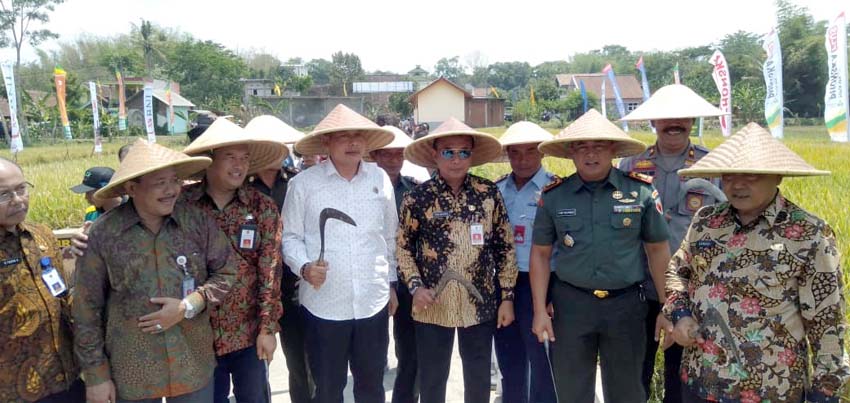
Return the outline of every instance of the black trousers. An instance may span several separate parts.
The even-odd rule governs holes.
[[[72,383],[67,390],[46,396],[35,403],[86,403],[85,387],[81,379],[78,379]]]
[[[412,296],[404,283],[399,281],[397,288],[399,306],[393,318],[393,333],[395,345],[395,354],[398,362],[397,371],[392,394],[392,403],[416,403],[419,398],[419,382],[417,374],[417,359],[415,329],[412,317]]]
[[[648,313],[646,319],[646,351],[643,364],[642,375],[642,381],[645,391],[645,395],[648,401],[651,391],[651,382],[655,366],[655,357],[659,344],[654,337],[656,319],[661,310],[662,305],[657,301],[651,300],[647,300],[648,308]],[[679,370],[680,367],[683,349],[679,344],[674,344],[664,351],[664,392],[663,403],[678,403],[682,402],[682,390]]]
[[[556,390],[559,402],[582,403],[594,403],[597,357],[601,368],[605,403],[645,403],[644,390],[641,381],[641,372],[645,349],[645,319],[648,308],[637,289],[614,297],[601,299],[558,280],[551,288],[554,311],[553,329],[556,340],[550,348]]]
[[[347,382],[347,377],[349,366],[353,377],[353,392],[355,401],[359,403],[385,403],[385,392],[383,384],[383,373],[386,365],[389,339],[388,330],[388,314],[386,308],[370,318],[338,321],[322,319],[313,315],[304,307],[303,311],[306,319],[306,339],[307,357],[311,372],[316,385],[315,403],[343,403],[343,391]]]
[[[462,361],[464,385],[464,403],[488,403],[490,395],[490,368],[493,336],[496,326],[495,320],[466,328],[452,328],[418,322],[415,323],[419,373],[421,386],[421,403],[444,403],[446,399],[446,388],[450,370],[451,358],[454,342],[455,330],[458,335],[459,350]]]
[[[287,268],[285,270],[282,291],[283,316],[279,319],[279,323],[281,328],[280,335],[281,346],[285,357],[289,378],[289,395],[292,403],[312,403],[313,385],[308,368],[306,359],[305,338],[306,322],[297,298],[298,288],[293,284],[298,280],[287,279],[288,276],[295,277]]]

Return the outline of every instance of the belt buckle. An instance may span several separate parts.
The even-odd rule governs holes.
[[[592,293],[593,295],[599,299],[604,299],[608,297],[609,296],[609,292],[604,290],[594,290]]]

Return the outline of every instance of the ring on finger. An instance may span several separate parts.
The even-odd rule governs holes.
[[[158,331],[162,331],[163,329],[162,325],[158,323],[155,326],[156,330]]]

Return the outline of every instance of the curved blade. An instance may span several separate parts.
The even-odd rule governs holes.
[[[323,262],[325,246],[325,225],[328,219],[336,219],[356,227],[355,221],[347,214],[339,210],[327,207],[320,212],[319,219],[320,243],[320,252],[318,260]]]

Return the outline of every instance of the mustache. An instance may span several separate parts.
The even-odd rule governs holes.
[[[679,125],[675,125],[667,127],[664,129],[664,133],[668,133],[672,131],[676,131],[685,132],[686,130],[687,129],[683,126]]]

